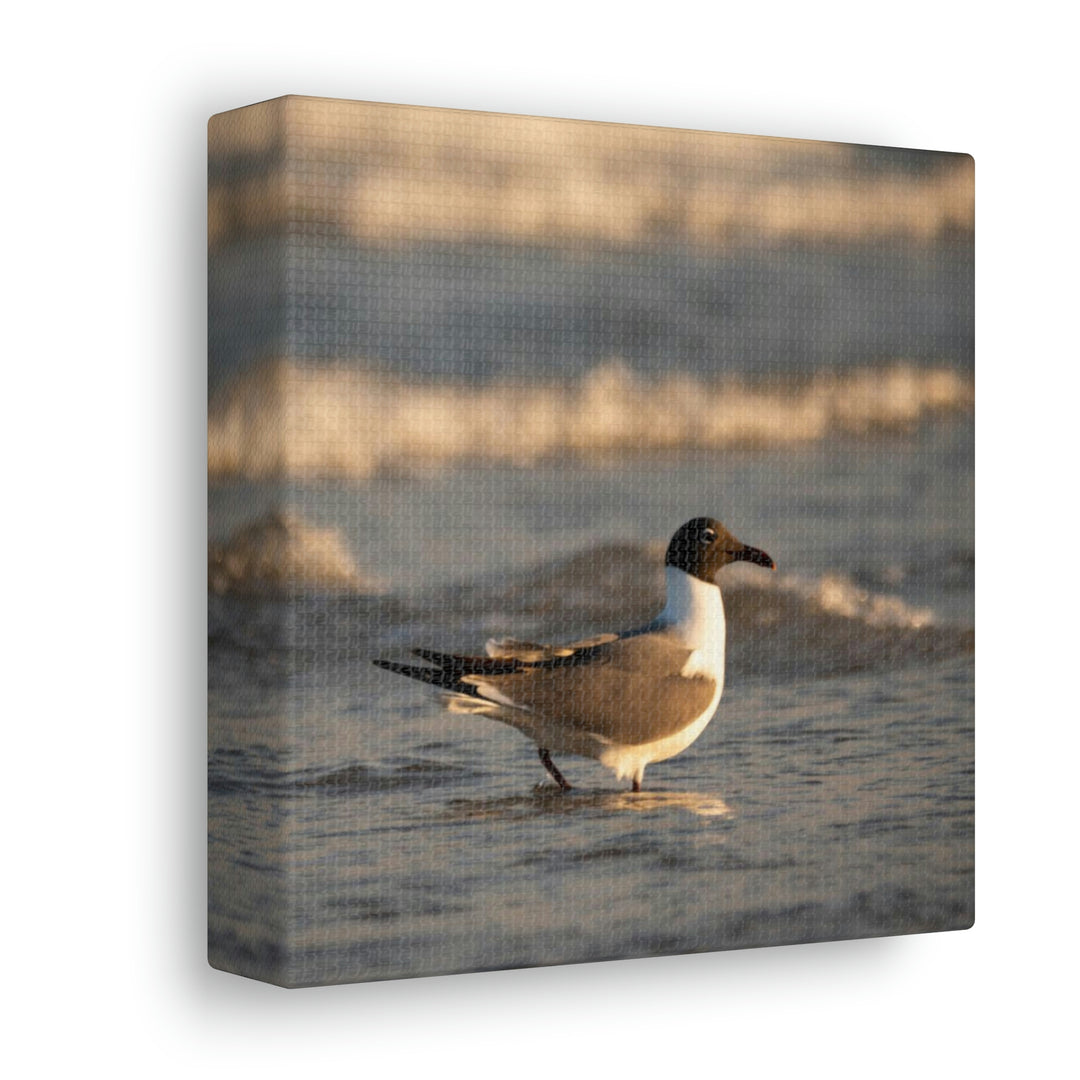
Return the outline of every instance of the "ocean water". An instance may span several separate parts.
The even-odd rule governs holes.
[[[215,964],[293,986],[967,927],[974,916],[974,418],[963,385],[897,414],[852,424],[832,419],[798,441],[764,437],[543,450],[524,462],[474,446],[447,458],[432,455],[267,476],[259,469],[222,469],[210,483],[209,706],[210,959]],[[595,761],[555,758],[574,790],[556,791],[524,736],[491,720],[446,714],[428,688],[372,666],[374,657],[404,657],[413,646],[478,652],[491,635],[564,640],[644,622],[661,607],[663,546],[678,524],[701,513],[719,517],[741,539],[771,553],[778,571],[736,565],[720,574],[728,617],[728,682],[717,714],[701,738],[677,758],[648,767],[643,793],[632,794]],[[946,365],[916,364],[915,381],[935,370],[965,371],[954,357]],[[773,392],[778,407],[796,391],[786,382]]]

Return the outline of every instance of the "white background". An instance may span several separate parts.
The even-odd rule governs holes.
[[[0,437],[5,487],[4,811],[5,1057],[17,1075],[64,1075],[92,1068],[114,1077],[344,1075],[534,1076],[595,1070],[605,1075],[878,1077],[1063,1071],[1075,1018],[1073,824],[1076,622],[1057,614],[1075,600],[1076,204],[1074,35],[1059,4],[981,8],[948,2],[705,4],[422,2],[192,3],[181,5],[59,4],[8,11],[4,34],[4,388]],[[287,992],[209,970],[204,957],[205,456],[205,121],[213,113],[285,92],[971,152],[976,160],[978,215],[979,826],[977,927],[961,933]]]

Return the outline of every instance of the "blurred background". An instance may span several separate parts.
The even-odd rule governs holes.
[[[611,450],[711,446],[801,444],[836,434],[909,428],[929,414],[971,410],[973,332],[973,164],[962,155],[287,97],[214,120],[210,141],[210,476],[366,476],[433,462],[486,460],[525,463],[564,452],[584,457]]]

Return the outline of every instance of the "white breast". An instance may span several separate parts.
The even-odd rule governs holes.
[[[681,673],[686,676],[704,675],[716,680],[718,687],[716,697],[717,703],[723,688],[725,662],[726,622],[722,598],[718,586],[705,582],[669,565],[666,569],[667,585],[667,603],[657,622],[665,624],[692,653]]]

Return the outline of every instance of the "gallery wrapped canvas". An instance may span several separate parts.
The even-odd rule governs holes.
[[[287,96],[215,116],[209,126],[208,648],[209,954],[213,966],[290,987],[967,928],[974,920],[974,534],[973,161],[957,154]]]

